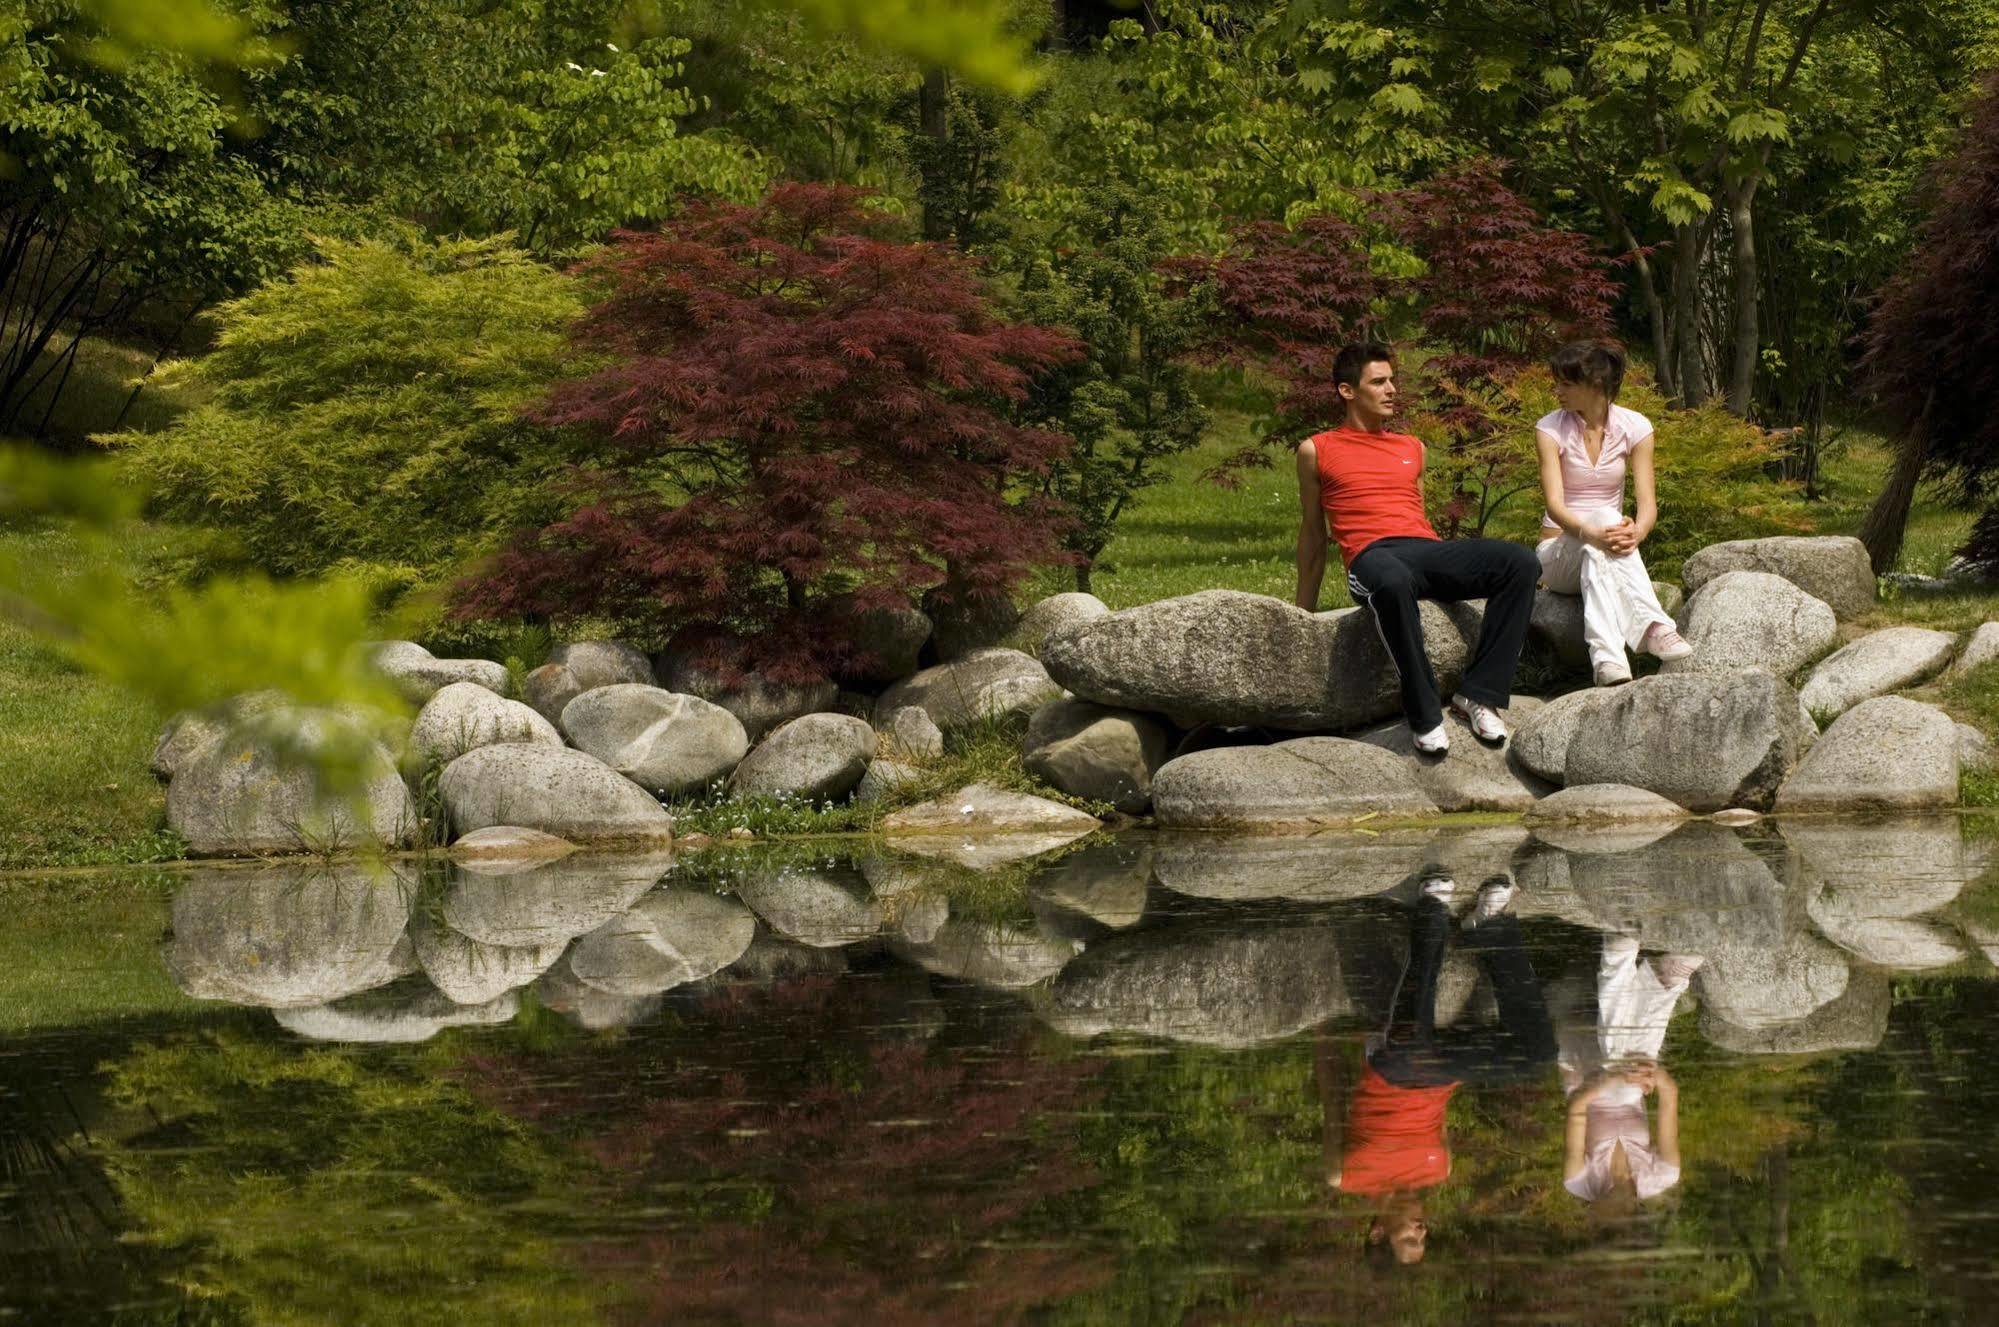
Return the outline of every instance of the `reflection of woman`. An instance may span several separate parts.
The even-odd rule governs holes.
[[[1646,1200],[1674,1186],[1680,1179],[1676,1081],[1656,1060],[1677,1003],[1702,959],[1678,954],[1645,960],[1634,937],[1606,935],[1597,977],[1595,1026],[1577,1025],[1564,1028],[1559,1062],[1568,1101],[1563,1180],[1568,1191],[1591,1203],[1615,1196]],[[1656,1134],[1648,1118],[1645,1096],[1657,1096]]]
[[[1630,682],[1627,647],[1670,661],[1693,653],[1659,603],[1638,549],[1657,521],[1653,428],[1643,415],[1614,404],[1625,370],[1624,351],[1611,342],[1581,342],[1563,346],[1550,361],[1560,408],[1537,422],[1537,445],[1546,509],[1538,552],[1547,589],[1583,597],[1585,637],[1597,686]],[[1635,518],[1623,514],[1623,492],[1628,469],[1634,494]]]
[[[1396,979],[1386,1031],[1369,1038],[1363,1071],[1350,1091],[1334,1048],[1322,1040],[1317,1068],[1324,1109],[1328,1183],[1341,1191],[1373,1198],[1377,1207],[1367,1240],[1399,1264],[1423,1259],[1428,1231],[1422,1193],[1448,1177],[1451,1161],[1445,1137],[1445,1107],[1459,1085],[1515,1082],[1532,1076],[1556,1056],[1555,1038],[1540,987],[1522,941],[1517,919],[1505,910],[1516,890],[1504,875],[1487,880],[1462,924],[1460,944],[1473,952],[1491,984],[1499,1017],[1497,1026],[1436,1028],[1436,994],[1453,919],[1447,902],[1455,886],[1449,878],[1435,874],[1423,880],[1410,923],[1409,954]]]

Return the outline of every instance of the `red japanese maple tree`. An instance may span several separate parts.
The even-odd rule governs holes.
[[[1213,280],[1232,345],[1275,371],[1286,386],[1271,433],[1288,440],[1338,422],[1344,410],[1331,377],[1332,358],[1343,343],[1393,335],[1416,344],[1401,370],[1418,421],[1442,431],[1432,468],[1447,494],[1441,514],[1447,535],[1466,523],[1476,528],[1521,483],[1533,449],[1520,447],[1507,388],[1517,370],[1543,358],[1564,340],[1605,332],[1615,288],[1605,262],[1587,236],[1548,226],[1528,203],[1504,185],[1500,162],[1474,159],[1416,186],[1370,194],[1360,221],[1320,215],[1287,227],[1266,223],[1241,230],[1230,253],[1206,265],[1183,265],[1181,271]],[[1421,261],[1420,269],[1397,270],[1376,256],[1390,246]],[[1223,462],[1223,470],[1268,457],[1254,449]]]
[[[576,329],[577,349],[605,366],[554,389],[535,414],[542,423],[593,430],[617,443],[612,462],[569,476],[578,504],[568,519],[522,536],[457,595],[461,615],[614,616],[665,631],[694,623],[713,628],[720,668],[757,667],[775,681],[807,681],[861,663],[843,614],[888,607],[945,578],[970,593],[1001,593],[1055,549],[1061,515],[1049,506],[1013,498],[1015,481],[1037,476],[1068,447],[1060,433],[1018,425],[1008,414],[1038,374],[1078,353],[1059,332],[996,318],[970,261],[946,247],[903,242],[898,220],[873,208],[866,190],[783,183],[755,207],[705,202],[656,233],[620,232],[582,271],[607,291]]]

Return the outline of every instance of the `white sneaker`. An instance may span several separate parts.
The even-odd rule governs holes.
[[[1416,751],[1421,754],[1434,756],[1446,754],[1449,747],[1449,736],[1446,726],[1440,723],[1430,731],[1419,733],[1412,730],[1412,740]]]
[[[1488,744],[1501,744],[1508,738],[1508,730],[1497,710],[1459,694],[1451,698],[1450,709],[1466,722],[1477,739]]]
[[[1447,900],[1455,890],[1455,880],[1447,874],[1434,873],[1424,877],[1421,884],[1421,891],[1423,895]]]
[[[1598,687],[1607,687],[1621,685],[1631,682],[1634,678],[1630,669],[1623,661],[1606,660],[1595,665],[1593,671],[1594,684]]]

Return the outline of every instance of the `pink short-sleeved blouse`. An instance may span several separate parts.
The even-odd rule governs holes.
[[[1610,409],[1600,453],[1594,465],[1589,460],[1583,442],[1584,424],[1579,413],[1561,409],[1544,416],[1535,427],[1556,440],[1561,463],[1565,505],[1573,512],[1606,508],[1622,511],[1627,456],[1632,446],[1654,431],[1648,419],[1638,412],[1613,404]],[[1544,530],[1559,530],[1559,523],[1544,511]]]

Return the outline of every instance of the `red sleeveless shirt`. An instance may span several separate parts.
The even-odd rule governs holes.
[[[1344,562],[1349,567],[1370,542],[1389,537],[1439,538],[1425,515],[1421,482],[1423,444],[1414,436],[1387,432],[1373,433],[1343,426],[1314,435],[1321,503]]]

